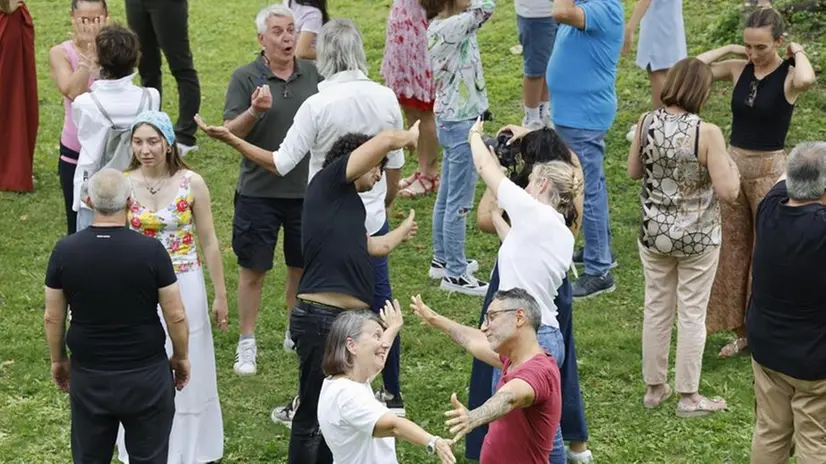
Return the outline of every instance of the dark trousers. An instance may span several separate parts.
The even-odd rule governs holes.
[[[380,309],[384,307],[386,301],[392,301],[392,289],[390,283],[389,274],[388,257],[373,257],[373,264],[375,272],[375,278],[374,297],[372,309],[375,313],[379,314]],[[397,335],[392,345],[382,372],[382,377],[384,388],[388,393],[398,396],[400,393],[400,337]],[[381,229],[373,235],[374,237],[386,235],[389,231],[389,225],[386,221]]]
[[[179,99],[179,115],[175,128],[177,141],[185,145],[194,145],[197,127],[193,118],[199,110],[201,97],[198,76],[194,66],[188,35],[188,0],[126,0],[126,14],[129,27],[139,36],[141,50],[141,55],[138,67],[143,87],[153,87],[162,94],[161,50],[165,56],[171,72],[177,84]]]
[[[74,177],[77,165],[66,161],[62,158],[70,158],[76,160],[80,154],[60,144],[59,152],[61,157],[58,163],[58,174],[64,200],[64,205],[67,224],[67,235],[75,234],[76,228],[77,214],[73,209],[73,187]]]
[[[169,437],[175,412],[175,391],[171,369],[168,361],[164,359],[148,366],[136,369],[119,371],[103,371],[85,368],[73,362],[70,367],[71,383],[70,395],[71,411],[71,441],[74,464],[109,464],[112,460],[119,424],[123,424],[125,432],[125,443],[131,464],[166,464],[168,459]]]
[[[560,368],[563,406],[560,425],[563,433],[563,439],[567,441],[587,441],[588,434],[579,382],[573,331],[572,310],[572,286],[567,276],[559,288],[555,301],[558,311],[557,317],[565,346],[565,359]],[[492,367],[474,358],[472,368],[469,388],[468,409],[473,409],[482,405],[492,396]],[[486,425],[474,430],[466,436],[465,458],[472,460],[479,460],[482,444],[488,429]],[[499,286],[498,265],[493,271],[483,305],[479,323],[480,325]]]
[[[318,424],[317,409],[321,389],[325,376],[322,369],[322,363],[327,337],[333,323],[342,310],[298,300],[290,319],[290,332],[299,360],[299,404],[292,422],[288,455],[290,464],[333,464],[332,454],[323,438]]]

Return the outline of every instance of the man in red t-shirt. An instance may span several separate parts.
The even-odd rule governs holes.
[[[476,358],[504,371],[494,395],[480,407],[470,411],[453,394],[451,399],[454,409],[446,413],[450,418],[446,423],[454,437],[454,444],[476,427],[490,423],[489,430],[482,446],[480,464],[547,464],[561,416],[561,401],[560,374],[555,359],[539,345],[536,333],[541,321],[540,313],[536,300],[522,288],[497,291],[486,315],[481,330],[459,324],[436,313],[423,303],[420,296],[414,297],[410,308],[426,323],[441,330]]]

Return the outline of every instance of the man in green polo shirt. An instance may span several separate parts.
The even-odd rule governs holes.
[[[308,180],[308,156],[286,176],[277,176],[243,158],[236,188],[232,246],[239,263],[238,300],[240,335],[234,368],[237,375],[255,375],[257,351],[254,334],[265,274],[272,268],[279,227],[284,229],[283,248],[287,273],[285,296],[289,320],[289,309],[295,305],[296,292],[303,268],[301,249],[301,215],[304,195]],[[277,150],[291,125],[298,109],[307,98],[318,92],[318,84],[322,79],[312,62],[294,58],[296,35],[292,10],[280,5],[272,5],[261,10],[256,17],[258,40],[263,49],[254,61],[235,70],[229,83],[224,110],[224,124],[232,132],[252,144],[268,150]],[[285,348],[292,349],[288,327],[284,343]]]

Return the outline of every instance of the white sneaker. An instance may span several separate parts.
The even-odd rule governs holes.
[[[463,294],[475,296],[486,296],[488,288],[488,283],[477,279],[473,276],[466,273],[464,275],[457,277],[450,277],[446,276],[442,278],[440,285],[440,289],[451,292],[463,293]]]
[[[285,330],[285,337],[283,343],[283,347],[285,351],[289,352],[293,352],[295,348],[295,345],[291,338],[290,334],[289,327]]]
[[[430,279],[439,280],[445,277],[446,273],[446,262],[439,261],[434,258],[431,261],[429,270],[428,275]],[[479,270],[479,265],[477,261],[473,260],[467,260],[466,274],[472,274]]]
[[[585,464],[589,464],[594,462],[592,453],[589,449],[582,452],[575,452],[566,447],[566,453],[567,461],[573,463]]]
[[[627,141],[632,143],[634,140],[636,136],[637,128],[637,124],[633,124],[635,125],[632,125],[629,131],[626,135],[626,137]]]
[[[286,405],[274,408],[271,413],[271,420],[275,423],[280,423],[291,429],[292,422],[299,403],[299,397],[295,396],[291,402]]]
[[[236,351],[236,359],[234,365],[234,371],[240,376],[248,376],[255,375],[257,370],[256,360],[257,354],[257,347],[254,339],[248,339],[239,341]]]
[[[192,151],[198,150],[199,147],[196,145],[191,146],[185,145],[181,143],[177,143],[178,150],[181,158],[185,157],[187,153],[191,152]]]

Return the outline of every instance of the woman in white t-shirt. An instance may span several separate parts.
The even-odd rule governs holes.
[[[293,11],[295,23],[295,29],[298,36],[295,51],[295,55],[297,58],[316,61],[316,39],[321,30],[322,26],[329,21],[329,17],[326,7],[326,0],[283,0],[283,5],[288,7]]]
[[[453,442],[430,434],[414,423],[404,418],[397,417],[375,398],[370,383],[382,370],[389,350],[403,322],[397,300],[383,308],[381,318],[371,311],[353,310],[343,311],[336,319],[327,338],[322,367],[328,377],[324,380],[318,402],[318,420],[323,437],[333,455],[335,464],[398,464],[395,448],[395,437],[426,448],[429,454],[436,454],[443,464],[456,463],[451,447]]]

